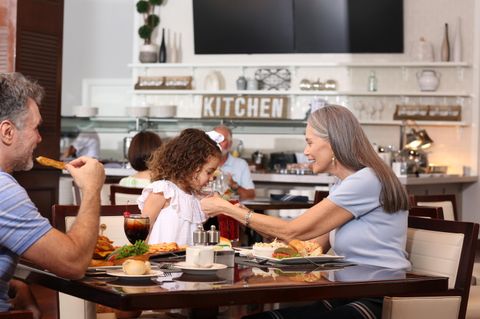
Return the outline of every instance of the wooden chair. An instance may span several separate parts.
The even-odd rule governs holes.
[[[414,206],[409,208],[409,216],[422,217],[438,219],[444,219],[443,211],[442,207],[433,207],[423,206],[425,207],[418,206]]]
[[[325,191],[317,190],[315,192],[314,200],[314,204],[316,204],[325,198],[328,197],[329,193],[329,191]]]
[[[397,297],[385,297],[382,318],[386,319],[405,318],[413,319],[418,318],[434,318],[438,319],[465,318],[468,300],[477,240],[479,229],[479,225],[475,223],[451,221],[413,217],[409,217],[409,223],[407,239],[407,250],[413,271],[418,273],[444,276],[449,278],[449,289],[447,293],[432,295],[417,295]]]
[[[13,311],[1,312],[0,313],[0,319],[4,319],[2,318],[9,319],[33,319],[33,313],[29,311],[19,310],[11,310]]]
[[[413,195],[413,204],[416,206],[425,206],[442,207],[445,220],[458,220],[458,214],[456,204],[456,199],[454,194],[445,194],[441,195]]]
[[[113,241],[115,246],[120,246],[129,243],[124,232],[123,223],[124,221],[123,212],[128,211],[135,214],[141,213],[137,205],[107,205],[101,206],[100,217],[100,231],[106,236]],[[75,297],[60,293],[59,296],[59,306],[60,318],[63,318],[62,313],[67,319],[73,313],[83,314],[86,317],[95,313],[96,305],[85,301]],[[52,225],[59,230],[65,232],[70,229],[78,213],[79,206],[71,205],[52,205]]]
[[[142,194],[143,188],[137,188],[121,186],[116,184],[110,184],[110,200],[112,205],[131,204],[136,204],[136,199]]]
[[[104,235],[110,238],[118,246],[130,243],[129,242],[124,233],[123,226],[123,212],[128,211],[134,214],[139,214],[140,211],[137,205],[108,205],[104,206],[101,206],[100,217],[100,227]],[[78,213],[79,206],[71,205],[52,205],[52,225],[56,228],[64,232],[68,231],[72,225]]]

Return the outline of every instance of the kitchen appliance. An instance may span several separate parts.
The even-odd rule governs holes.
[[[123,138],[123,155],[125,160],[128,160],[128,152],[131,142],[133,138],[134,137],[128,136]]]
[[[297,163],[295,153],[291,152],[278,152],[276,153],[271,153],[270,156],[270,161],[269,168],[277,172],[281,169],[285,169],[287,165],[288,164]]]
[[[265,165],[264,166],[266,158],[264,154],[260,151],[258,151],[258,150],[253,153],[252,154],[252,163],[256,166],[256,170],[259,170],[264,169]]]

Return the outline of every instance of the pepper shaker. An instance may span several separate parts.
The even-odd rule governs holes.
[[[202,225],[198,225],[196,230],[193,233],[193,241],[194,245],[206,245],[208,241],[207,232],[204,230]]]
[[[219,243],[219,237],[220,239],[219,233],[220,232],[216,230],[216,226],[215,225],[211,225],[211,227],[209,231],[207,231],[208,245],[215,245]]]

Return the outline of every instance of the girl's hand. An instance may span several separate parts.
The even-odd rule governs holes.
[[[214,196],[209,196],[204,198],[200,201],[202,210],[205,214],[211,217],[227,212],[229,208],[233,207],[233,205],[219,196],[217,195],[212,195]]]

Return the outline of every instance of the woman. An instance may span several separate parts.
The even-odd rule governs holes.
[[[129,187],[143,188],[150,184],[151,176],[147,166],[147,162],[153,152],[162,145],[162,140],[156,133],[148,131],[141,131],[134,136],[130,144],[128,152],[128,159],[133,169],[137,171],[134,175],[120,179],[119,185]]]
[[[308,119],[305,136],[307,144],[304,153],[311,162],[313,173],[329,173],[337,177],[338,181],[332,187],[328,197],[312,207],[296,219],[288,221],[269,216],[254,213],[247,209],[233,205],[217,197],[209,197],[202,200],[202,210],[211,217],[222,213],[230,216],[261,233],[277,237],[287,242],[295,238],[305,240],[316,238],[326,252],[331,246],[336,254],[345,256],[346,260],[360,264],[373,265],[393,269],[409,269],[410,265],[405,251],[408,216],[408,199],[404,189],[389,167],[379,158],[353,114],[344,106],[328,105],[310,114]],[[284,309],[277,311],[285,318],[298,318],[301,310],[301,317],[342,318],[381,318],[382,298],[367,298],[353,301],[324,301],[296,310]],[[370,317],[363,315],[369,313]]]

